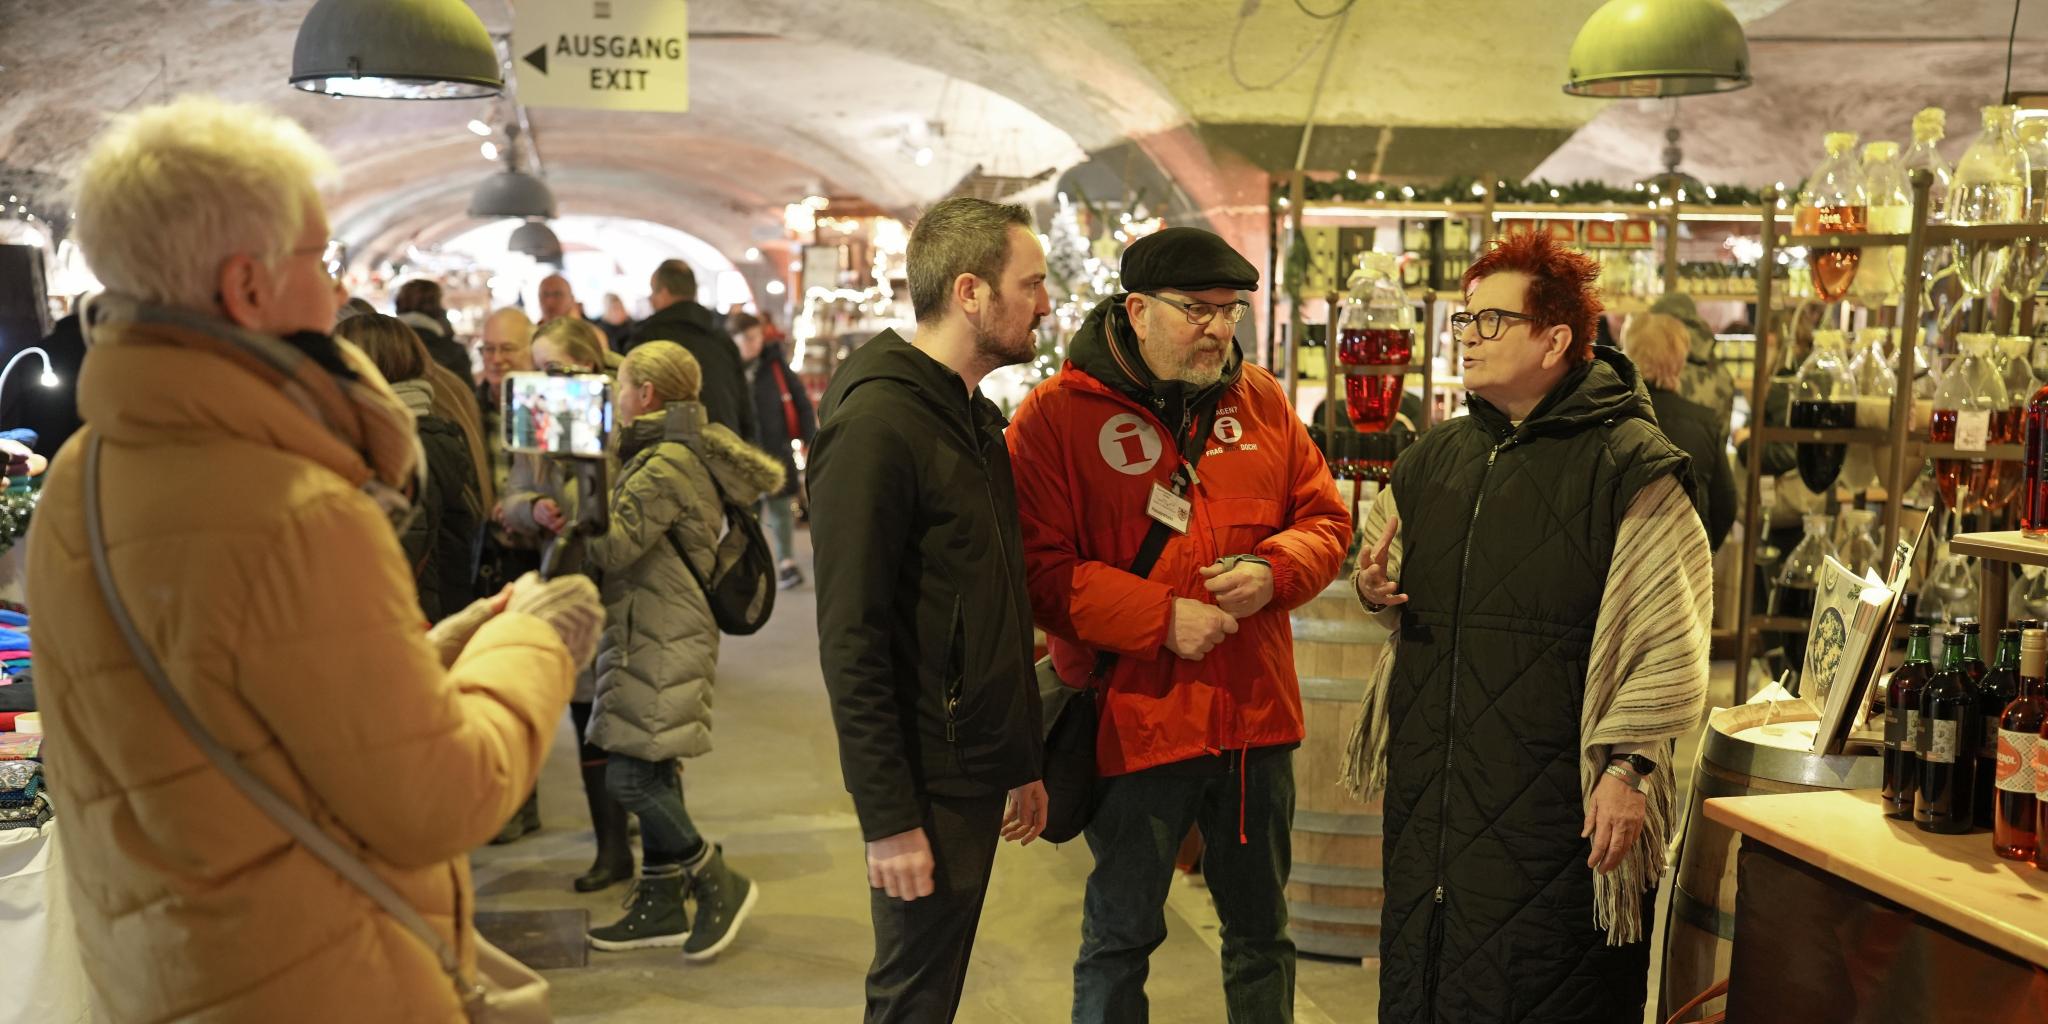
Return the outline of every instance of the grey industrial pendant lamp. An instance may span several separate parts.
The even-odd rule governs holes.
[[[560,267],[564,261],[563,249],[558,237],[542,220],[530,220],[514,230],[508,241],[508,251],[530,255],[536,262]]]
[[[1720,0],[1609,0],[1586,20],[1571,47],[1566,94],[1600,98],[1636,98],[1665,97],[1732,91],[1752,84],[1746,37],[1739,21]]]
[[[319,0],[301,24],[295,44],[290,84],[299,89],[336,96],[399,99],[467,99],[498,95],[505,88],[499,57],[483,22],[463,0]]]
[[[481,182],[471,198],[467,211],[470,217],[480,218],[553,219],[557,214],[555,199],[544,181],[519,169],[519,132],[516,124],[506,125],[507,142],[504,148],[504,170],[490,176]]]

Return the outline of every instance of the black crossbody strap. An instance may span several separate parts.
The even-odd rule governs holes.
[[[1182,443],[1183,464],[1175,471],[1174,481],[1183,494],[1193,487],[1195,476],[1195,469],[1205,451],[1207,439],[1214,426],[1219,402],[1211,403],[1198,422],[1198,430]],[[1144,579],[1156,564],[1172,532],[1172,528],[1155,519],[1143,540],[1129,570],[1134,575]],[[1090,677],[1091,682],[1099,682],[1107,677],[1118,657],[1115,652],[1101,651],[1098,656]]]

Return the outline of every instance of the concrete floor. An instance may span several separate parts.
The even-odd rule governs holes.
[[[780,595],[773,620],[757,637],[724,639],[718,685],[717,750],[688,764],[684,791],[692,816],[707,835],[724,845],[729,864],[760,883],[760,903],[738,942],[713,964],[686,966],[673,951],[589,954],[589,966],[548,971],[558,1021],[623,1023],[688,1020],[738,1024],[840,1024],[860,1018],[865,968],[872,952],[863,846],[851,805],[841,785],[834,739],[818,670],[814,594],[808,585]],[[959,1019],[964,1024],[1059,1021],[1070,1014],[1072,958],[1078,944],[1081,895],[1092,857],[1078,844],[1001,848]],[[543,831],[511,845],[480,850],[474,860],[480,910],[584,909],[597,924],[617,919],[628,885],[586,896],[572,892],[570,881],[588,867],[593,848],[566,715],[540,785]],[[1168,906],[1169,939],[1153,956],[1150,995],[1155,1023],[1224,1021],[1220,984],[1217,925],[1204,891],[1180,882]],[[1374,966],[1303,958],[1299,966],[1296,1011],[1300,1024],[1372,1021],[1379,997]],[[1687,784],[1696,740],[1681,750],[1681,785]],[[1724,664],[1715,673],[1719,701],[1725,702],[1731,674]]]

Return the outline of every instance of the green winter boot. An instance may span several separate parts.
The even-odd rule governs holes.
[[[757,901],[758,889],[751,880],[731,870],[723,860],[722,847],[710,846],[697,860],[684,868],[691,875],[691,890],[697,905],[695,923],[684,946],[683,958],[690,962],[703,962],[714,958],[736,939],[740,928]]]
[[[685,905],[686,875],[677,864],[646,867],[625,904],[628,912],[621,920],[609,926],[591,929],[587,937],[594,948],[604,951],[620,951],[649,948],[684,946],[690,932]]]

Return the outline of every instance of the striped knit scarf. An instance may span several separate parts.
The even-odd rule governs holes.
[[[1611,744],[1653,744],[1657,769],[1642,786],[1648,803],[1643,833],[1615,871],[1595,874],[1594,925],[1606,930],[1609,945],[1646,940],[1651,924],[1643,919],[1641,896],[1662,878],[1678,822],[1673,748],[1675,738],[1696,728],[1703,712],[1708,675],[1713,596],[1711,555],[1696,511],[1675,478],[1663,477],[1646,487],[1625,513],[1618,534],[1592,643],[1581,723],[1581,783],[1586,807],[1605,770]],[[1349,740],[1339,783],[1357,799],[1366,800],[1386,787],[1390,725],[1386,695],[1397,651],[1396,628],[1366,682],[1359,720]],[[1380,537],[1393,510],[1392,491],[1383,491],[1361,527],[1370,542]],[[1389,577],[1399,580],[1400,546],[1397,541],[1389,555]],[[1398,608],[1379,613],[1384,625],[1398,625]]]
[[[207,351],[276,386],[316,422],[363,456],[369,472],[355,481],[397,524],[412,513],[410,494],[419,493],[424,461],[412,414],[390,388],[367,355],[347,341],[335,340],[339,356],[351,377],[324,368],[313,356],[280,338],[244,329],[214,316],[145,302],[110,292],[88,298],[81,319],[90,341],[93,330],[120,323],[169,327],[179,331],[175,344]]]

